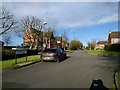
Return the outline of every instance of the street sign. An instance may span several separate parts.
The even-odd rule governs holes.
[[[27,61],[27,50],[16,50],[15,57],[15,64],[17,64],[17,55],[24,54],[26,54],[26,63]]]
[[[27,50],[16,50],[16,54],[27,54]]]

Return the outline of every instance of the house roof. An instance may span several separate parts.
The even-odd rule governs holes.
[[[110,34],[109,34],[111,38],[120,38],[120,32],[110,32]]]
[[[42,36],[44,32],[44,37],[49,38],[50,37],[54,37],[53,32],[51,31],[45,32],[36,30],[36,29],[31,28],[31,29],[28,30],[24,33],[23,38],[28,37],[26,36],[30,37],[30,32],[31,34],[31,38],[35,35],[32,33],[36,33],[41,36]],[[28,34],[27,36],[25,35]],[[29,30],[29,34],[28,32]],[[33,36],[32,37],[32,35],[33,35]]]
[[[98,41],[97,44],[107,44],[107,41]]]
[[[51,31],[47,31],[49,32],[44,32],[45,37],[49,38],[47,37],[53,37],[53,32]],[[43,32],[42,31],[42,33],[43,33]]]
[[[61,41],[62,39],[62,37],[54,37],[56,41]]]

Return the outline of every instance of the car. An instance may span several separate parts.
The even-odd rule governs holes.
[[[41,52],[41,57],[39,58],[43,61],[53,61],[60,62],[62,60],[66,59],[66,53],[60,48],[46,48],[45,50]]]

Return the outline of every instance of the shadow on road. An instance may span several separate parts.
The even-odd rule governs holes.
[[[65,61],[69,58],[71,57],[69,56],[67,56],[67,57],[59,62],[59,63]],[[50,60],[46,60],[43,62],[55,62],[57,61]]]
[[[103,81],[100,79],[96,80],[93,80],[91,86],[90,85],[90,90],[109,90],[105,85],[104,87]]]
[[[105,56],[101,56],[101,60],[108,61],[107,63],[106,61],[106,65],[107,65],[109,61],[109,64],[114,65],[116,66],[114,70],[115,71],[120,68],[120,60],[119,62],[120,58],[120,57],[111,57]],[[109,66],[109,68],[110,68],[110,67]]]
[[[71,57],[69,56],[68,55],[65,59],[60,61],[61,62],[65,61],[69,58]]]
[[[10,87],[15,88],[27,88],[28,86],[28,85],[20,83],[12,82],[2,82],[2,86],[3,90],[7,88],[12,88]],[[11,90],[13,89],[8,89]]]

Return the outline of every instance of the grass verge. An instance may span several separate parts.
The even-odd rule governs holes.
[[[12,69],[18,67],[18,66],[19,65],[15,64],[15,59],[12,59],[10,60],[1,61],[0,63],[0,67],[3,67],[1,68],[0,69],[4,70],[8,69]],[[34,55],[30,56],[27,56],[27,62],[33,62],[40,61],[40,55]],[[17,63],[20,63],[26,62],[26,57],[21,57],[23,58],[17,58]]]
[[[107,51],[103,50],[88,50],[87,52],[91,54],[101,55],[106,56],[120,56],[120,52]],[[120,86],[120,69],[118,72],[118,78],[117,76],[118,80],[117,78],[118,82],[117,80],[119,88]],[[116,90],[115,89],[114,85],[112,90]]]
[[[118,80],[117,78],[118,82],[118,87],[120,87],[120,69],[118,72]]]
[[[120,56],[120,52],[109,51],[101,50],[89,50],[86,52],[93,54],[101,55],[106,56]]]

